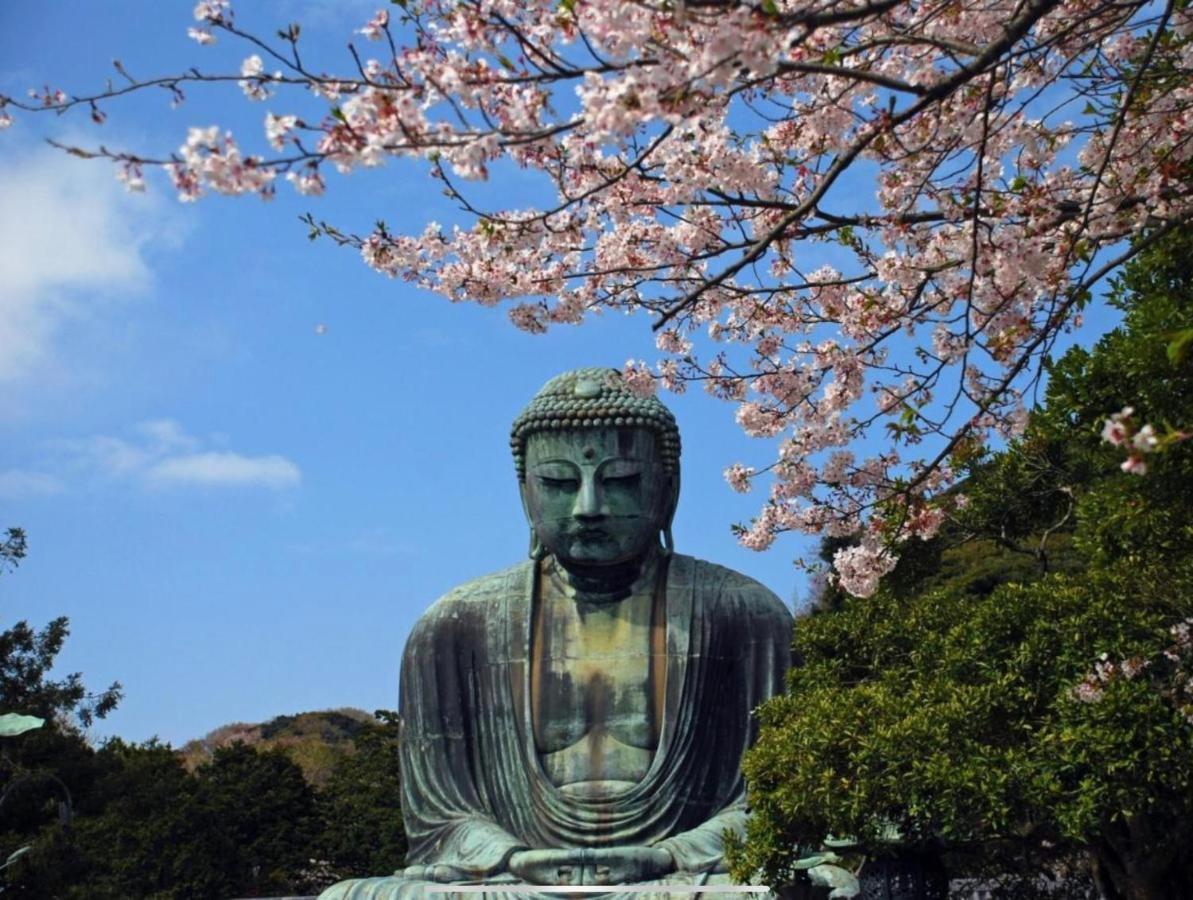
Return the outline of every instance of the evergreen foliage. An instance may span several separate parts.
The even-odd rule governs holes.
[[[1146,477],[1121,472],[1122,453],[1098,436],[1104,419],[1130,402],[1143,422],[1193,425],[1193,367],[1167,351],[1173,336],[1193,325],[1193,235],[1176,235],[1139,259],[1113,287],[1112,300],[1124,313],[1124,322],[1089,351],[1072,349],[1053,365],[1045,401],[1022,438],[992,457],[953,460],[968,468],[967,505],[935,541],[916,549],[872,599],[846,599],[829,591],[822,612],[797,622],[796,649],[804,664],[791,673],[789,692],[761,708],[761,738],[745,764],[755,816],[733,863],[741,876],[761,868],[773,884],[794,880],[793,861],[828,835],[855,835],[870,854],[888,851],[892,824],[902,836],[898,846],[943,854],[955,875],[1020,875],[1008,881],[1007,896],[1029,896],[1044,889],[1045,878],[1070,873],[1069,889],[1080,886],[1075,868],[1090,860],[1089,875],[1109,899],[1193,896],[1193,655],[1179,628],[1193,616],[1193,449],[1188,441],[1153,456]]]
[[[334,768],[319,795],[320,812],[326,825],[321,845],[322,858],[338,878],[390,873],[403,866],[407,845],[401,814],[398,757],[399,721],[396,713],[379,709],[375,714],[377,722],[359,731],[354,740],[355,752],[343,758]]]
[[[0,572],[7,568],[15,567],[26,554],[27,540],[23,529],[13,527],[6,530],[4,540],[0,542]]]
[[[6,804],[0,815],[0,853],[31,842],[34,850],[6,872],[5,892],[18,897],[115,900],[133,897],[205,900],[209,898],[313,894],[338,879],[389,872],[403,865],[406,847],[400,812],[396,714],[380,711],[380,722],[361,728],[353,752],[343,755],[320,790],[305,780],[301,768],[281,748],[255,747],[239,742],[216,748],[210,761],[189,772],[182,754],[154,740],[137,746],[114,738],[95,750],[76,734],[24,735],[18,739],[42,746],[38,755],[30,745],[24,751],[69,787],[74,807],[70,822],[57,818],[44,790],[20,792],[29,803]]]
[[[73,802],[71,820],[63,821],[55,814],[58,794],[33,781],[0,814],[0,853],[31,842],[34,850],[5,873],[5,891],[13,896],[73,899],[146,897],[202,900],[217,897],[311,894],[341,878],[390,872],[403,865],[406,847],[400,812],[396,716],[389,712],[380,723],[361,730],[355,749],[336,764],[324,788],[317,789],[303,778],[301,768],[281,749],[252,747],[239,742],[215,750],[212,760],[189,772],[180,753],[154,740],[138,746],[114,739],[94,750],[76,734],[26,735],[25,755],[69,789]]]

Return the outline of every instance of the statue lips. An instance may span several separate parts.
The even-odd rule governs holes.
[[[598,542],[606,540],[610,537],[609,533],[604,529],[591,527],[587,527],[573,531],[571,536],[576,539],[587,542]]]
[[[616,515],[596,517],[569,527],[567,533],[568,537],[584,539],[603,539],[611,536],[609,526],[633,526],[642,517],[638,515]]]

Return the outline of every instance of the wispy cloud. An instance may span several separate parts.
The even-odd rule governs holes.
[[[0,474],[0,495],[5,489],[4,474],[11,474],[13,490],[24,488],[26,495],[39,483],[46,488],[56,482],[60,491],[73,482],[102,483],[118,482],[135,483],[151,488],[206,487],[251,487],[280,490],[296,487],[301,483],[301,470],[293,461],[279,454],[251,455],[207,446],[213,442],[190,435],[173,419],[159,419],[138,423],[126,436],[94,435],[85,438],[55,441],[50,446],[49,462],[40,470],[20,469]]]
[[[26,469],[8,469],[0,472],[0,498],[9,499],[21,499],[57,494],[65,491],[65,486],[61,479],[50,473]]]
[[[249,457],[229,452],[205,452],[168,458],[154,464],[145,471],[145,478],[152,483],[167,485],[257,486],[275,489],[282,489],[296,486],[301,480],[300,470],[293,462],[282,456],[276,455]]]
[[[142,251],[152,236],[163,233],[155,199],[128,195],[114,180],[110,167],[83,164],[58,152],[38,150],[15,154],[0,165],[0,269],[0,385],[43,374],[55,366],[55,340],[67,324],[95,317],[100,307],[96,300],[126,297],[146,290],[152,279]]]

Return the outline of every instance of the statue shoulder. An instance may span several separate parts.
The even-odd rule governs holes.
[[[505,603],[511,596],[525,590],[532,571],[532,563],[528,560],[509,568],[472,579],[454,587],[435,601],[420,617],[414,627],[414,634],[436,631],[445,626],[474,621],[483,621],[491,614],[493,605]]]
[[[731,615],[744,615],[778,620],[784,623],[791,623],[792,615],[789,609],[774,592],[756,580],[740,572],[721,565],[696,558],[676,554],[676,561],[689,568],[691,573],[690,578],[697,588],[715,592],[715,607],[721,612]]]

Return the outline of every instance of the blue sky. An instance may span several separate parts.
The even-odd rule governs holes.
[[[164,152],[182,143],[187,126],[221,123],[259,142],[266,105],[195,91],[181,109],[171,110],[163,93],[108,107],[109,123],[99,130],[82,115],[64,120],[21,117],[0,139],[0,524],[28,530],[31,555],[16,573],[0,576],[0,622],[70,616],[72,630],[58,672],[81,671],[90,687],[123,681],[127,698],[94,733],[183,742],[223,723],[333,706],[394,707],[400,647],[418,614],[451,585],[522,559],[527,539],[506,439],[512,418],[546,378],[566,368],[654,357],[648,320],[614,316],[534,338],[512,329],[503,311],[450,303],[366,270],[354,252],[310,242],[296,216],[308,210],[348,228],[364,229],[381,216],[396,230],[420,230],[428,217],[450,222],[453,214],[421,166],[399,164],[334,182],[328,198],[299,198],[283,184],[276,200],[212,198],[191,207],[178,204],[164,180],[151,178],[148,195],[127,195],[106,164],[75,161],[43,147],[47,133]],[[138,76],[245,56],[238,47],[200,48],[185,37],[193,2],[10,2],[0,5],[0,91],[17,94],[47,84],[77,93],[104,83],[114,56]],[[739,434],[731,406],[697,394],[664,398],[678,414],[685,441],[684,488],[675,531],[679,550],[739,568],[789,600],[803,580],[791,563],[807,546],[789,538],[765,555],[739,549],[727,526],[750,516],[756,500],[731,493],[720,474],[730,461],[766,462],[772,449]],[[298,18],[305,37],[338,66],[345,37],[369,17],[373,4],[274,0],[238,6],[241,23],[268,30]],[[534,186],[507,175],[485,189],[490,197],[518,204]]]
[[[528,542],[507,445],[509,423],[541,383],[563,369],[655,358],[648,319],[614,315],[535,338],[513,329],[503,310],[450,303],[369,271],[352,251],[309,240],[297,216],[309,211],[348,230],[365,231],[380,217],[396,232],[420,231],[430,218],[448,224],[459,219],[421,165],[397,162],[344,179],[329,172],[330,195],[304,199],[282,184],[274,202],[216,197],[182,206],[163,178],[151,177],[147,195],[126,194],[108,164],[74,160],[43,145],[44,136],[164,154],[182,143],[189,125],[230,127],[249,151],[263,151],[263,114],[293,111],[283,100],[252,105],[230,90],[192,91],[179,110],[157,91],[106,107],[110,122],[99,129],[82,114],[64,119],[22,116],[0,136],[0,527],[19,525],[30,533],[30,556],[15,574],[0,575],[0,622],[70,616],[72,629],[58,672],[81,671],[92,688],[123,681],[127,697],[94,734],[182,742],[228,722],[338,706],[395,707],[400,649],[417,615],[450,586],[522,559]],[[195,66],[233,71],[249,50],[227,41],[205,50],[186,38],[194,0],[9,1],[0,6],[0,92],[19,95],[45,85],[80,93],[103,85],[115,57],[140,78]],[[663,398],[677,413],[684,437],[683,492],[675,529],[678,549],[743,570],[791,601],[807,582],[791,561],[813,552],[812,542],[788,535],[763,555],[739,548],[728,525],[749,518],[760,498],[732,494],[720,475],[728,463],[767,464],[774,448],[740,434],[731,406],[697,393]],[[307,53],[333,71],[351,64],[343,43],[371,14],[378,0],[261,0],[237,4],[240,25],[267,34],[293,20],[301,21]],[[479,193],[492,206],[531,204],[544,188],[524,173],[500,171]],[[1108,324],[1104,312],[1088,315],[1087,336]]]

